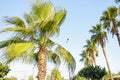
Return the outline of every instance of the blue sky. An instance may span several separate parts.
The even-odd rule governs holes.
[[[67,49],[69,50],[76,60],[77,64],[76,70],[75,74],[76,73],[84,66],[83,63],[79,62],[80,58],[82,58],[78,55],[82,52],[83,49],[83,47],[86,43],[86,40],[90,38],[90,33],[88,32],[92,27],[92,26],[96,25],[99,21],[100,16],[101,16],[103,11],[107,9],[107,7],[114,5],[117,6],[120,4],[115,4],[114,0],[87,0],[89,1],[83,0],[67,0],[69,1],[61,0],[51,0],[53,4],[57,7],[61,7],[66,9],[67,11],[67,15],[65,21],[61,27],[61,29],[59,37],[54,37],[53,40],[59,43]],[[0,3],[0,30],[8,26],[4,23],[3,16],[17,16],[22,17],[23,13],[28,12],[30,12],[29,11],[31,7],[30,7],[33,1],[31,0],[1,0]],[[112,72],[116,73],[119,72],[120,72],[120,65],[119,67],[120,61],[120,51],[116,37],[116,35],[113,39],[112,37],[109,33],[109,40],[106,47],[106,50],[108,58],[111,68]],[[103,67],[106,67],[105,58],[104,60],[103,54],[101,50],[101,47],[99,47],[99,56],[97,59],[97,64]],[[1,41],[11,36],[7,34],[1,34],[0,37],[0,41]],[[64,72],[65,67],[61,66],[61,72],[65,77],[69,77],[68,76],[66,72]],[[11,67],[14,69],[22,64],[20,63],[16,63]],[[69,42],[67,44],[66,42],[67,38],[69,38]],[[26,66],[31,68],[31,66],[25,65]]]

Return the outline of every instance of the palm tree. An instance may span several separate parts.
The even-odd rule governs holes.
[[[93,59],[95,65],[96,67],[96,62],[95,55],[98,56],[98,51],[95,43],[91,40],[87,40],[86,43],[87,41],[87,45],[83,46],[85,47],[87,52],[88,52],[90,57]]]
[[[102,25],[100,24],[96,24],[98,25],[92,27],[94,28],[89,31],[92,33],[91,39],[94,43],[99,44],[102,48],[102,49],[106,62],[109,72],[111,80],[112,80],[112,76],[110,68],[106,54],[105,48],[106,44],[107,38],[106,32],[102,29]]]
[[[102,20],[104,28],[111,32],[114,37],[115,34],[118,40],[119,45],[120,47],[120,38],[119,34],[120,36],[119,32],[118,27],[119,29],[120,23],[117,19],[117,18],[119,15],[119,9],[117,7],[113,6],[109,7],[105,12],[104,10],[103,15],[100,20],[101,22]]]
[[[81,57],[80,61],[84,62],[85,66],[87,67],[93,64],[93,60],[89,55],[88,51],[87,50],[83,50],[81,54],[80,55],[82,58]]]
[[[51,40],[51,37],[54,36],[60,32],[60,27],[64,20],[66,15],[66,10],[62,9],[55,8],[50,1],[46,2],[41,2],[41,0],[37,0],[33,5],[31,10],[30,13],[25,13],[24,16],[24,21],[22,18],[18,17],[6,17],[5,20],[8,24],[12,25],[14,27],[7,28],[1,31],[2,32],[7,32],[9,31],[13,33],[12,38],[8,40],[2,41],[0,43],[0,48],[2,48],[6,49],[3,58],[5,58],[7,63],[9,63],[12,61],[17,60],[19,59],[24,61],[25,63],[26,61],[30,63],[33,62],[37,62],[38,70],[38,80],[45,80],[46,74],[46,70],[47,60],[49,60],[57,64],[60,64],[61,60],[60,58],[62,58],[62,60],[64,60],[67,65],[69,71],[74,72],[75,68],[76,65],[75,60],[69,51],[68,51],[60,45]]]

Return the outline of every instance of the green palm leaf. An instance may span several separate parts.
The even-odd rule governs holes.
[[[107,8],[108,9],[103,12],[103,16],[100,18],[102,19],[100,19],[103,24],[104,28],[108,30],[108,32],[112,33],[113,38],[115,34],[117,38],[119,43],[120,46],[120,41],[119,32],[119,28],[118,30],[119,26],[118,22],[119,22],[117,18],[118,18],[119,14],[120,13],[119,8],[118,8],[114,6],[111,6]]]
[[[61,62],[60,57],[51,50],[48,51],[49,55],[48,53],[48,59],[52,62],[58,65],[60,65]]]
[[[55,21],[58,26],[60,26],[64,20],[66,16],[66,10],[60,10],[56,12],[55,17]]]
[[[46,2],[48,3],[44,2],[37,2],[39,3],[35,3],[32,8],[31,14],[33,15],[35,20],[42,19],[40,20],[45,20],[46,19],[52,15],[51,13],[55,13],[53,12],[54,10],[54,8],[51,2]],[[34,16],[34,14],[35,14],[35,15]]]
[[[8,40],[2,41],[0,43],[0,48],[3,48],[8,46],[14,43],[25,42],[27,42],[23,40],[20,38],[16,37]]]
[[[79,55],[83,58],[80,59],[80,61],[85,62],[83,63],[87,66],[89,66],[93,64],[93,60],[92,59],[89,55],[88,51],[87,50],[83,50],[81,54]]]
[[[8,58],[6,58],[8,62],[12,59],[12,60],[18,58],[26,57],[27,60],[27,56],[33,55],[34,51],[34,45],[32,43],[28,42],[24,43],[16,43],[9,45],[6,49],[6,57]],[[24,47],[23,48],[23,46],[24,46]]]
[[[49,39],[48,39],[46,44],[46,48],[47,47],[50,49],[57,44],[53,41]]]
[[[64,60],[68,67],[69,71],[70,71],[74,72],[76,65],[76,63],[73,57],[72,56],[69,51],[68,51],[64,48],[62,46],[58,45],[58,47],[56,49],[57,54],[61,56],[60,57]]]
[[[15,28],[7,28],[1,31],[0,30],[1,34],[3,32],[11,31],[14,32],[12,31],[17,32],[25,32],[26,29],[22,27],[17,27]]]
[[[26,21],[29,26],[32,26],[33,22],[33,20],[31,16],[29,14],[25,13],[24,16],[25,21]]]
[[[10,18],[6,17],[5,20],[8,24],[11,24],[16,26],[17,27],[24,27],[25,29],[25,24],[23,20],[21,18],[17,17],[12,17]]]

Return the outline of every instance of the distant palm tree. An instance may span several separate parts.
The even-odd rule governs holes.
[[[91,40],[95,43],[99,44],[102,48],[103,52],[106,62],[109,72],[111,80],[112,80],[112,76],[110,68],[106,54],[105,48],[107,39],[107,35],[105,31],[103,29],[101,24],[97,24],[97,25],[92,27],[94,28],[89,31],[92,33]]]
[[[54,36],[60,32],[60,26],[64,20],[66,15],[66,10],[62,9],[55,8],[50,1],[46,2],[41,2],[41,0],[37,0],[33,5],[30,14],[25,13],[24,16],[24,21],[22,18],[18,17],[12,17],[10,18],[8,17],[7,16],[5,21],[13,27],[7,28],[1,31],[2,32],[7,32],[9,31],[14,33],[12,38],[8,40],[2,41],[0,43],[0,48],[2,48],[6,49],[5,52],[4,57],[6,58],[6,62],[8,63],[15,60],[21,60],[26,61],[30,63],[33,62],[37,62],[38,70],[38,80],[45,80],[46,74],[46,70],[47,60],[49,60],[55,62],[53,63],[60,64],[60,57],[67,64],[68,70],[74,72],[75,68],[76,65],[75,60],[69,51],[68,51],[60,45],[51,40],[50,38]]]
[[[119,45],[120,47],[120,35],[119,37],[120,33],[119,35],[119,29],[118,29],[120,25],[120,23],[117,19],[118,15],[119,17],[119,13],[120,13],[118,8],[114,6],[111,6],[110,8],[109,6],[107,10],[103,12],[103,15],[100,20],[102,21],[104,28],[111,32],[114,37],[115,34],[118,40]]]
[[[91,40],[87,40],[86,42],[88,43],[83,47],[85,47],[87,52],[88,52],[90,57],[93,59],[95,65],[96,67],[96,58],[94,58],[98,56],[98,51],[95,43]]]
[[[89,52],[87,50],[83,50],[81,54],[79,55],[83,58],[80,59],[80,61],[84,62],[85,66],[87,66],[87,67],[93,64],[93,59],[89,56]]]

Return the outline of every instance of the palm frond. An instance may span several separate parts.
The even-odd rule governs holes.
[[[1,31],[0,32],[1,33],[11,31],[9,32],[13,32],[17,34],[17,36],[20,36],[25,38],[26,37],[30,37],[34,36],[34,32],[33,34],[34,30],[32,28],[28,28],[20,27],[16,27],[14,28],[7,28]]]
[[[25,28],[26,27],[24,22],[21,18],[17,17],[12,17],[10,18],[6,17],[5,19],[6,23],[14,25],[17,27],[24,27]]]
[[[59,34],[60,28],[56,23],[54,17],[52,18],[47,19],[47,22],[46,20],[37,22],[38,26],[39,26],[38,30],[42,33],[47,34],[45,35],[51,36],[55,34]]]
[[[34,54],[34,45],[32,43],[28,42],[24,43],[15,43],[10,45],[6,48],[6,52],[5,57],[6,55],[7,62],[9,62],[18,58],[18,59],[23,58],[25,58],[26,56],[26,59],[30,57],[29,56]],[[23,60],[25,59],[21,59]],[[23,48],[23,46],[24,46],[24,47]]]
[[[37,65],[38,61],[37,57],[37,53],[33,53],[33,51],[28,55],[26,55],[19,58],[21,61],[27,64],[32,64]]]
[[[22,27],[17,27],[13,28],[7,28],[1,31],[0,32],[1,33],[10,31],[15,32],[23,32],[21,33],[25,32],[26,29]]]
[[[89,52],[87,50],[83,50],[81,54],[80,53],[81,58],[80,61],[84,62],[85,66],[91,66],[89,65],[93,64],[93,59],[89,56]]]
[[[68,67],[68,70],[74,72],[75,68],[76,68],[76,64],[75,60],[69,51],[68,51],[64,48],[62,46],[58,45],[57,49],[56,47],[56,52],[59,56],[60,54],[60,57],[64,60]]]
[[[31,16],[29,14],[25,13],[24,16],[25,21],[26,21],[29,26],[32,26],[33,22],[33,20]]]
[[[33,4],[31,13],[34,17],[35,20],[40,20],[38,19],[44,20],[51,16],[53,14],[51,14],[54,10],[54,8],[51,2],[38,2],[34,4]]]
[[[107,39],[107,35],[105,29],[104,31],[101,24],[97,24],[95,27],[97,28],[95,30],[94,28],[91,30],[94,30],[94,33],[90,32],[94,35],[91,36],[91,39],[95,44],[96,42],[99,46],[99,43],[101,45],[105,44],[103,45],[105,46]]]
[[[118,8],[114,6],[110,6],[109,8],[108,6],[108,12],[110,13],[110,17],[115,18],[116,18],[116,17],[119,13],[119,12]]]
[[[46,47],[50,48],[50,49],[57,44],[53,41],[49,39],[48,38],[46,45]]]
[[[49,50],[48,53],[48,59],[52,62],[58,65],[60,65],[61,62],[60,57],[51,50]]]
[[[40,26],[41,32],[45,33],[49,33],[54,27],[54,19],[51,19],[47,20],[46,22],[46,20],[41,23]]]
[[[55,35],[58,36],[60,32],[60,27],[56,25],[52,26],[55,27],[51,30],[51,34],[50,37],[55,36]]]
[[[89,55],[86,50],[83,50],[81,54],[80,53],[81,58],[80,61],[84,62],[88,55]]]
[[[95,57],[97,57],[98,56],[98,52],[97,48],[96,43],[91,40],[87,40],[86,43],[87,41],[87,45],[85,45],[86,51],[83,51],[83,54],[87,54],[88,52],[89,56],[90,57],[94,60],[95,65],[96,63]],[[99,31],[95,28],[93,28],[97,30],[95,31]],[[95,56],[95,55],[96,55],[97,56]],[[83,57],[84,57],[84,56],[83,55]]]
[[[66,10],[58,10],[56,13],[54,18],[57,25],[59,26],[64,22],[66,15]]]
[[[25,41],[20,38],[16,37],[13,38],[8,40],[1,41],[0,44],[0,48],[3,48],[8,46],[14,43],[27,42]]]

